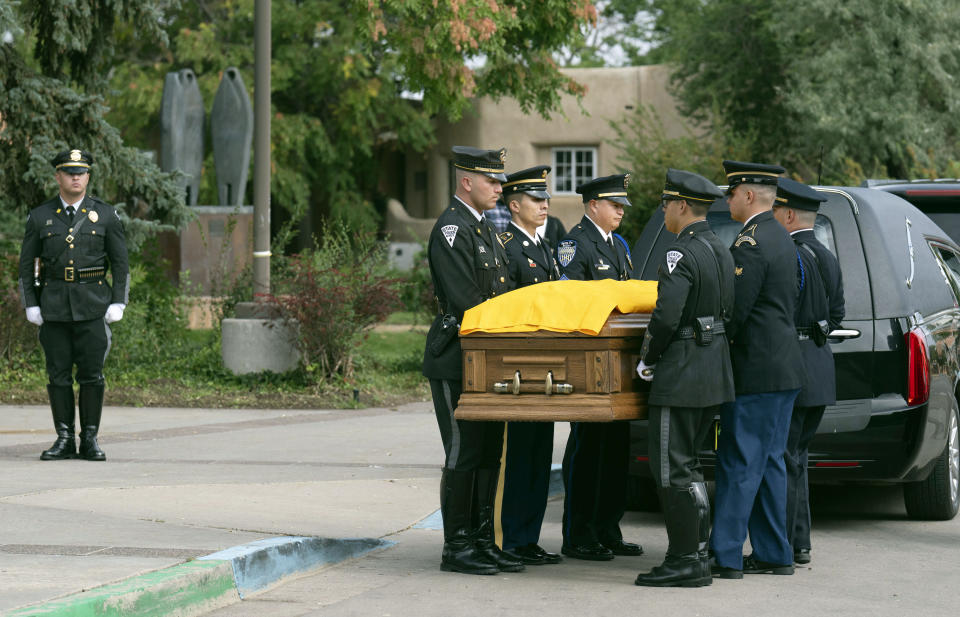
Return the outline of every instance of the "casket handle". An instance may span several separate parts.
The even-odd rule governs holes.
[[[536,381],[528,381],[524,385],[519,369],[514,374],[513,378],[511,382],[495,382],[493,385],[494,392],[500,394],[510,394],[519,395],[523,392],[530,393],[536,393],[540,387]],[[556,384],[553,380],[553,372],[548,370],[543,385],[543,392],[548,396],[555,394],[571,394],[574,390],[573,385],[561,382]]]

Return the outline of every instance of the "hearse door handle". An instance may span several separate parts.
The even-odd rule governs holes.
[[[828,339],[835,339],[839,341],[861,337],[861,331],[854,329],[837,329],[831,331],[828,335]]]

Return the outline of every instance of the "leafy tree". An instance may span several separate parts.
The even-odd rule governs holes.
[[[424,152],[434,141],[432,120],[438,115],[456,121],[470,108],[473,96],[516,97],[525,111],[547,115],[557,108],[562,93],[580,94],[580,86],[561,74],[552,56],[582,24],[595,20],[593,5],[587,0],[274,0],[272,4],[273,55],[272,74],[272,202],[286,212],[280,217],[295,222],[311,214],[305,237],[320,232],[322,219],[331,217],[349,221],[355,229],[375,222],[380,160],[385,154],[410,148]],[[164,72],[192,67],[207,101],[211,101],[224,67],[237,66],[249,88],[253,86],[253,0],[212,0],[188,4],[170,14],[165,29],[171,41],[169,54],[145,48],[134,49],[129,63],[114,75],[116,123],[136,129],[138,144],[147,145],[156,139],[142,119],[157,116]],[[201,200],[216,199],[207,173],[201,192]]]
[[[171,0],[77,0],[70,2],[39,0],[23,4],[0,0],[0,137],[0,174],[6,181],[0,200],[0,252],[16,251],[22,232],[22,218],[27,210],[56,193],[49,161],[61,149],[78,146],[94,153],[95,165],[91,178],[90,192],[116,204],[127,223],[128,241],[135,250],[150,233],[181,226],[189,215],[181,194],[169,174],[163,174],[149,158],[125,143],[118,129],[106,122],[105,78],[112,65],[113,53],[112,34],[123,22],[136,29],[145,40],[162,44],[165,36],[159,27],[161,11],[171,5]]]
[[[657,16],[652,36],[660,45],[654,57],[675,64],[674,83],[683,111],[693,119],[728,128],[735,134],[756,136],[749,156],[784,163],[798,176],[815,182],[822,160],[823,182],[859,182],[863,175],[904,177],[935,175],[959,159],[957,141],[960,117],[956,112],[960,93],[960,50],[955,43],[960,17],[952,0],[813,0],[801,3],[780,0],[649,0],[648,6]]]

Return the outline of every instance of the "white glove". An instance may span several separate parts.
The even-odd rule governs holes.
[[[105,316],[106,323],[111,323],[119,321],[122,319],[125,305],[121,304],[110,304],[107,309]]]
[[[38,306],[26,307],[26,317],[29,322],[39,326],[43,324],[43,320],[41,312],[41,308]]]
[[[641,360],[637,366],[637,372],[640,378],[645,381],[650,382],[654,379],[654,373],[655,365],[647,365]]]

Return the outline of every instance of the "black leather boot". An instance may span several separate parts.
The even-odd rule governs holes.
[[[699,522],[697,506],[692,488],[664,488],[658,490],[663,510],[669,542],[667,553],[662,564],[653,568],[649,573],[638,575],[634,584],[641,586],[666,587],[695,587],[712,585],[712,575],[704,575],[698,550]]]
[[[72,459],[77,457],[77,448],[75,436],[75,418],[74,395],[72,386],[61,386],[47,385],[48,393],[55,429],[58,437],[52,446],[41,453],[41,460],[55,460]]]
[[[475,535],[471,521],[474,487],[474,472],[443,469],[441,480],[441,510],[444,532],[444,544],[442,552],[441,570],[471,574],[495,574],[499,571],[496,565],[485,558],[477,549],[475,543]]]
[[[519,572],[525,569],[524,563],[519,557],[510,555],[502,551],[495,543],[493,521],[497,488],[499,477],[499,468],[477,469],[478,523],[476,545],[479,553],[483,555],[487,560],[493,562],[501,572]]]
[[[698,513],[698,518],[699,522],[698,529],[698,551],[704,576],[711,576],[711,561],[709,553],[709,540],[711,528],[711,511],[708,492],[705,482],[695,482],[691,484]]]
[[[104,452],[98,447],[97,438],[100,425],[105,385],[85,385],[81,384],[79,390],[78,404],[81,429],[80,436],[79,457],[91,461],[102,461],[106,459]]]

